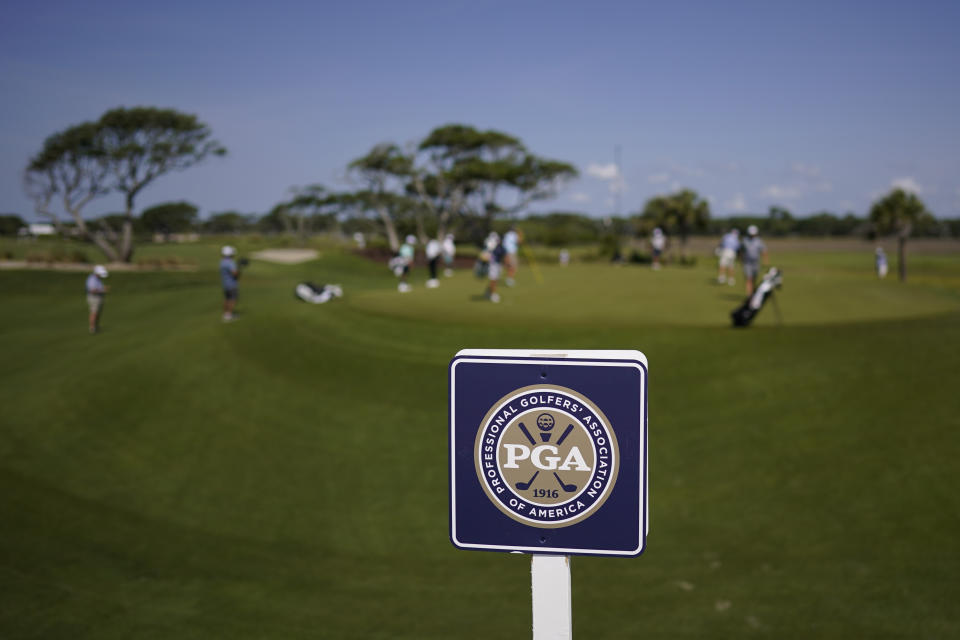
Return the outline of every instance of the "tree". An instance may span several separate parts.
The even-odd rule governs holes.
[[[26,222],[18,215],[14,214],[0,214],[0,235],[16,235],[20,229],[27,226]]]
[[[142,189],[164,174],[190,167],[201,162],[211,155],[224,155],[225,149],[211,138],[211,130],[193,115],[181,113],[171,109],[137,107],[132,109],[119,108],[108,111],[97,121],[73,126],[48,138],[40,152],[30,160],[25,173],[25,188],[35,202],[37,212],[61,226],[60,220],[52,207],[53,199],[59,199],[63,209],[73,218],[82,236],[94,242],[110,260],[130,261],[133,254],[133,230],[135,198]],[[82,219],[82,210],[91,200],[111,192],[118,192],[124,196],[124,218],[119,230],[102,221],[97,227],[90,228]]]
[[[59,231],[63,232],[63,224],[54,205],[54,200],[58,200],[61,207],[74,221],[81,236],[95,243],[110,261],[118,261],[119,255],[112,242],[116,233],[110,228],[89,227],[83,217],[82,211],[89,202],[109,192],[107,183],[109,167],[97,141],[98,128],[96,123],[88,122],[70,127],[47,138],[40,152],[30,159],[24,174],[24,189],[34,201],[37,214],[51,221]]]
[[[898,271],[900,281],[905,281],[907,273],[906,264],[906,243],[914,226],[927,223],[931,220],[932,216],[917,195],[898,188],[876,202],[871,206],[870,219],[877,233],[881,235],[896,234],[898,241]]]
[[[399,251],[400,244],[395,222],[391,207],[406,189],[411,170],[411,160],[396,145],[389,143],[375,145],[366,155],[352,161],[348,166],[348,173],[364,185],[364,189],[356,192],[353,198],[346,198],[347,203],[364,211],[373,210],[379,218],[392,251]]]
[[[769,219],[768,224],[768,230],[772,236],[782,236],[788,234],[792,230],[794,223],[794,219],[789,210],[783,207],[775,206],[770,206],[768,214]]]
[[[268,215],[261,219],[261,223],[268,225],[273,230],[282,230],[291,235],[296,235],[303,241],[310,232],[331,227],[337,225],[337,216],[342,206],[339,196],[329,192],[321,185],[311,185],[304,188],[294,189],[294,195],[290,200],[277,204]]]
[[[419,144],[413,164],[411,178],[417,194],[427,207],[438,219],[438,234],[444,234],[451,219],[458,214],[480,216],[483,233],[490,231],[497,216],[517,214],[534,201],[552,197],[561,184],[577,175],[576,169],[568,163],[539,157],[529,152],[517,137],[495,130],[481,131],[464,124],[451,124],[436,128]]]
[[[100,153],[104,155],[113,176],[113,188],[124,195],[126,220],[123,225],[120,258],[129,262],[133,253],[133,214],[135,198],[140,191],[162,175],[194,166],[212,155],[223,156],[227,151],[220,143],[212,139],[212,131],[194,115],[173,110],[147,107],[119,108],[108,111],[99,119],[97,141]]]
[[[254,223],[253,216],[246,215],[232,211],[213,214],[208,220],[203,223],[203,230],[212,233],[239,233],[245,231],[251,227]]]
[[[687,238],[691,231],[706,227],[710,216],[709,203],[698,196],[696,192],[689,189],[684,189],[673,194],[658,196],[647,201],[642,216],[653,221],[660,226],[679,236],[681,247],[681,255],[686,259],[686,250]]]
[[[140,217],[140,222],[143,229],[152,233],[158,233],[167,236],[173,233],[182,233],[191,230],[197,221],[198,207],[186,201],[178,201],[159,204],[144,210]]]

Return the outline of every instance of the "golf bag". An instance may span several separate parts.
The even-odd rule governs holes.
[[[782,272],[775,267],[771,267],[757,286],[753,294],[749,297],[736,309],[731,314],[732,321],[734,327],[745,327],[750,325],[757,313],[762,309],[768,298],[773,297],[774,289],[782,287]]]
[[[409,264],[406,258],[396,255],[388,261],[388,268],[398,277],[402,276],[408,268]]]
[[[343,296],[341,286],[330,284],[319,286],[311,282],[302,282],[295,286],[295,297],[302,301],[314,304],[323,304],[335,297]]]

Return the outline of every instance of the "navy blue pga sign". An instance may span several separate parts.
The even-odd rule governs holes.
[[[449,366],[450,536],[455,547],[466,549],[572,555],[638,556],[643,552],[648,526],[647,422],[647,360],[640,351],[572,351],[557,353],[510,350],[463,350],[456,355]]]

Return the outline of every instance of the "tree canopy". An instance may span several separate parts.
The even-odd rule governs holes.
[[[688,189],[684,189],[672,194],[657,196],[647,201],[641,217],[679,236],[681,241],[681,246],[684,252],[688,236],[692,232],[706,227],[710,217],[709,202],[699,197],[695,191]]]
[[[133,227],[135,198],[140,191],[162,175],[194,166],[212,155],[224,155],[226,149],[213,139],[211,129],[194,116],[173,110],[148,107],[121,108],[106,111],[99,120],[72,126],[47,138],[41,150],[29,161],[25,174],[25,190],[35,200],[36,212],[60,225],[59,217],[53,207],[54,199],[75,222],[81,234],[95,243],[110,260],[130,261],[133,253]],[[125,205],[124,218],[118,229],[105,222],[93,230],[83,220],[82,210],[91,200],[112,192],[122,194]]]
[[[194,205],[185,201],[178,201],[159,204],[144,210],[140,217],[141,227],[150,232],[163,234],[180,233],[188,231],[193,228],[197,220],[198,208]]]
[[[902,189],[895,189],[888,194],[874,203],[871,208],[870,219],[879,235],[886,235],[895,234],[898,239],[899,279],[905,282],[907,273],[906,264],[906,242],[915,226],[932,220],[932,216],[924,204],[916,194],[907,192]]]

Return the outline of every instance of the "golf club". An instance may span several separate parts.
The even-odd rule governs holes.
[[[556,443],[559,447],[574,428],[573,424],[568,424],[568,426]]]
[[[518,425],[520,429],[529,441],[531,445],[536,446],[536,442],[525,426],[521,421]]]
[[[531,485],[539,473],[537,470],[533,475],[528,482],[519,482],[515,484],[516,489],[522,491],[529,489]]]
[[[577,490],[577,486],[574,484],[567,484],[563,482],[556,472],[552,473],[564,491],[569,493]]]

